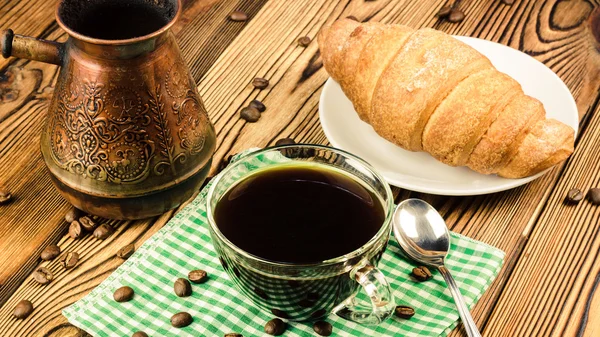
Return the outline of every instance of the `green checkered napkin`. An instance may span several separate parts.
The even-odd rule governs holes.
[[[206,218],[206,204],[207,186],[194,201],[182,210],[158,232],[154,235],[111,275],[88,295],[62,311],[69,321],[94,336],[130,336],[138,330],[144,331],[150,336],[222,336],[226,333],[237,332],[246,336],[265,336],[263,326],[273,316],[260,310],[236,288],[222,268],[212,245]],[[334,335],[343,336],[445,336],[457,325],[458,315],[452,298],[440,274],[436,271],[432,280],[420,284],[410,279],[409,274],[415,264],[402,258],[396,241],[393,237],[378,266],[391,284],[397,303],[413,307],[417,313],[409,321],[394,317],[375,327],[361,326],[331,314],[327,319],[334,326]],[[452,232],[451,252],[447,260],[447,264],[460,288],[468,306],[472,307],[491,283],[501,268],[504,256],[503,251]],[[173,293],[173,284],[176,279],[187,275],[189,270],[205,269],[211,277],[205,284],[193,285],[193,293],[190,297],[180,298]],[[311,324],[306,322],[291,322],[283,336],[316,336]],[[182,311],[189,312],[195,320],[190,326],[180,329],[170,326],[170,318],[173,314]],[[136,294],[130,302],[118,303],[113,300],[113,291],[124,285],[132,286]],[[250,165],[260,166],[272,162],[273,158],[260,157]]]

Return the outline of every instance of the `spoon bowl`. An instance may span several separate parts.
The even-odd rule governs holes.
[[[393,228],[395,236],[406,254],[415,261],[429,265],[436,266],[443,265],[444,260],[448,253],[450,246],[450,235],[444,220],[437,211],[437,210],[427,203],[419,199],[407,199],[398,205],[393,216]]]

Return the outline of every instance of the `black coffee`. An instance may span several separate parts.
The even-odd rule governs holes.
[[[64,21],[74,30],[83,35],[94,38],[108,40],[119,40],[133,38],[143,36],[154,32],[165,26],[173,16],[172,9],[169,11],[162,10],[143,1],[108,1],[91,1],[81,12],[76,14],[77,18],[70,18]],[[67,15],[74,15],[70,13]]]
[[[373,192],[347,175],[319,166],[300,165],[289,167],[276,167],[260,171],[243,180],[228,191],[219,202],[215,210],[214,218],[221,232],[234,244],[245,251],[262,258],[274,261],[293,263],[306,263],[317,262],[347,254],[362,246],[372,238],[382,226],[385,216],[381,201]]]

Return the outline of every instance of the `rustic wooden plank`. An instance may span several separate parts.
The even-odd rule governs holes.
[[[67,224],[61,219],[69,207],[52,186],[39,153],[39,137],[57,68],[36,62],[12,60],[12,65],[19,66],[3,73],[18,73],[9,78],[25,78],[17,81],[25,102],[16,106],[0,102],[0,115],[8,116],[4,122],[0,119],[0,186],[13,192],[15,199],[11,204],[5,205],[0,209],[0,254],[4,257],[0,262],[0,304],[4,303],[38,264],[40,251],[49,244],[58,242],[66,231]],[[215,4],[215,0],[185,2],[185,13],[174,29],[180,42],[183,56],[199,78],[217,58],[219,54],[235,37],[245,24],[229,22],[226,18],[228,13],[235,9],[243,10],[252,15],[260,9],[264,1],[245,2],[235,1],[225,1]],[[137,222],[135,226],[147,227],[153,225],[153,232],[167,222],[168,218],[151,219]],[[62,325],[65,321],[59,310],[84,294],[80,292],[78,297],[73,297],[62,305],[52,308]],[[65,38],[61,30],[56,29],[46,36],[50,39]],[[8,303],[2,309],[3,317],[8,318],[12,309]],[[90,288],[102,281],[108,274],[104,274],[102,278],[91,280]],[[191,64],[198,59],[203,59],[201,64]],[[24,88],[23,82],[28,83],[30,87]],[[180,41],[191,35],[192,39]],[[103,257],[98,256],[98,265]]]
[[[500,5],[498,1],[464,2],[461,6],[469,16],[460,26],[440,22],[433,16],[444,1],[324,1],[286,2],[287,6],[282,6],[282,1],[270,1],[219,58],[202,79],[200,88],[212,119],[219,133],[219,145],[216,161],[226,155],[253,146],[272,144],[278,137],[291,135],[300,140],[319,143],[326,143],[318,122],[317,109],[320,88],[327,76],[321,67],[314,42],[306,49],[296,47],[295,40],[298,36],[307,35],[313,37],[323,24],[351,14],[364,19],[406,23],[415,27],[432,26],[451,33],[484,37],[520,48],[551,65],[575,93],[582,116],[589,109],[596,97],[598,86],[597,68],[594,58],[580,41],[585,31],[581,24],[572,29],[557,30],[548,25],[555,2],[522,1],[511,7]],[[508,253],[507,263],[498,280],[480,302],[475,312],[478,323],[483,324],[500,293],[547,198],[560,171],[556,170],[544,178],[516,190],[483,197],[447,198],[402,192],[399,199],[414,195],[427,199],[442,211],[453,229],[502,248]],[[239,108],[255,97],[264,101],[269,108],[257,124],[247,124],[239,121],[237,114]],[[256,75],[270,78],[272,85],[266,90],[258,91],[249,86],[250,79]],[[98,283],[103,277],[94,277],[91,281],[65,276],[73,287],[90,288]],[[48,306],[41,315],[56,315],[50,326],[63,324],[57,308]],[[13,303],[32,290],[29,284],[24,284],[8,302]],[[83,263],[79,268],[87,270],[93,262],[93,266],[101,266],[106,256],[102,255]],[[579,56],[570,61],[561,57],[567,51]],[[0,323],[6,316],[7,304],[0,311]],[[60,305],[63,305],[84,295],[79,293]],[[538,36],[537,25],[543,28]],[[161,225],[160,220],[153,228]]]
[[[578,143],[576,151],[559,180],[543,211],[505,288],[490,318],[485,331],[485,336],[598,336],[600,332],[600,294],[597,290],[600,278],[600,207],[592,204],[585,200],[576,205],[564,203],[564,197],[571,188],[576,187],[585,192],[600,185],[600,106],[595,109],[591,120],[587,126],[588,132]]]

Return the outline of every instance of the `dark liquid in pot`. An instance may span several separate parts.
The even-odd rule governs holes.
[[[313,263],[341,256],[360,248],[376,234],[384,222],[385,214],[381,201],[372,191],[345,174],[319,166],[302,165],[298,166],[270,168],[254,174],[243,180],[228,191],[216,206],[214,217],[217,225],[223,234],[234,244],[243,250],[259,257],[273,261],[292,263]]]
[[[121,40],[143,36],[154,32],[165,26],[173,16],[172,9],[170,13],[167,11],[161,10],[143,1],[98,1],[90,3],[81,13],[76,14],[77,17],[72,24],[67,23],[72,29],[81,34],[92,38],[108,40]],[[76,15],[69,12],[69,16]]]

